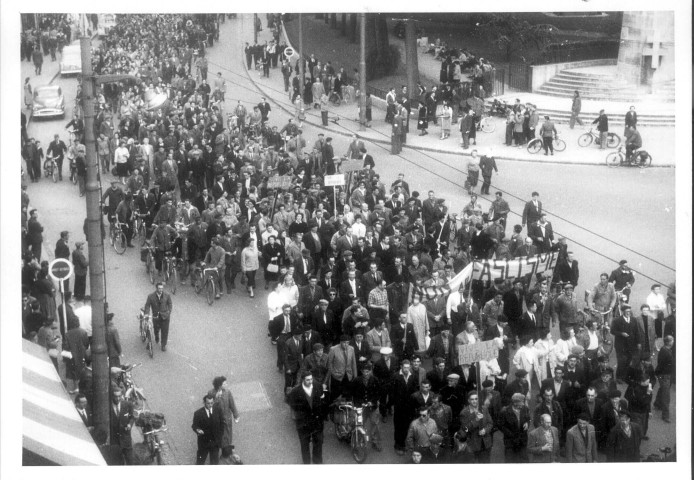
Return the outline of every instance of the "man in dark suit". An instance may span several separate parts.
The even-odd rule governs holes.
[[[531,225],[540,219],[542,212],[542,203],[539,199],[539,192],[532,192],[532,200],[526,203],[523,211],[522,220],[522,226]]]
[[[607,448],[607,439],[610,432],[619,422],[619,415],[622,410],[628,410],[628,402],[621,398],[621,392],[616,389],[609,393],[609,400],[603,404],[600,409],[598,417],[596,420],[596,435],[598,443],[598,450],[603,451]]]
[[[394,379],[399,370],[399,364],[397,359],[392,354],[392,349],[388,347],[381,348],[381,357],[373,364],[373,372],[375,377],[379,380],[380,386],[379,412],[383,418],[387,417],[388,412],[393,403],[393,396],[392,391]]]
[[[203,398],[204,406],[194,412],[192,427],[193,431],[197,434],[197,442],[198,446],[196,456],[196,465],[204,465],[209,454],[210,460],[210,465],[219,465],[219,453],[223,427],[223,420],[221,414],[221,409],[214,407],[214,398],[210,393]]]
[[[490,253],[492,252],[495,245],[493,240],[487,233],[483,231],[483,225],[479,223],[475,226],[475,230],[470,239],[470,252],[472,257],[476,259],[486,259],[491,257]]]
[[[89,408],[87,399],[84,394],[80,393],[75,398],[74,404],[77,411],[85,426],[92,433],[94,429],[92,412]]]
[[[514,393],[510,400],[510,405],[502,409],[498,421],[498,427],[503,434],[504,440],[505,454],[504,458],[506,463],[527,463],[527,454],[526,449],[531,422],[529,410],[525,403],[525,396],[520,393]]]
[[[586,415],[588,420],[591,425],[595,425],[599,415],[603,402],[601,399],[597,398],[597,394],[595,388],[589,387],[584,398],[577,400],[574,407],[574,417],[577,418],[584,414]]]
[[[631,317],[631,307],[626,304],[621,306],[621,315],[613,320],[611,327],[610,332],[614,337],[614,345],[617,357],[617,369],[616,376],[618,381],[624,381],[626,377],[628,367],[633,355],[637,351],[638,329],[637,321]]]
[[[166,347],[168,340],[169,327],[172,308],[172,301],[170,295],[164,292],[164,286],[162,282],[158,282],[156,287],[156,291],[148,295],[144,308],[144,313],[147,314],[151,311],[154,328],[155,340],[158,344],[161,331],[161,350],[166,352]]]
[[[361,281],[357,279],[355,271],[349,271],[347,280],[340,283],[340,297],[343,305],[349,305],[351,302],[350,298],[357,298],[363,301],[364,299],[364,289]]]
[[[536,222],[528,225],[528,237],[532,239],[534,244],[537,248],[539,253],[547,253],[551,251],[552,245],[554,238],[552,224],[546,220],[546,214],[541,212],[540,219]]]
[[[399,274],[402,278],[402,281],[408,282],[409,276],[409,272],[407,268],[403,263],[402,257],[397,256],[393,258],[393,264],[386,267],[384,271],[384,276],[388,284],[395,282]]]
[[[304,323],[310,323],[312,315],[319,303],[319,302],[323,297],[323,291],[318,285],[317,278],[313,275],[309,275],[308,285],[299,287],[299,298],[297,308],[300,317]]]
[[[284,353],[285,383],[285,395],[288,395],[290,391],[296,384],[300,368],[303,362],[303,353],[304,349],[303,340],[303,328],[300,324],[291,331],[291,338],[287,339],[285,343]]]
[[[537,309],[537,305],[534,300],[531,300],[526,303],[527,311],[523,313],[519,322],[517,323],[515,331],[519,338],[525,335],[531,336],[535,342],[538,339],[539,335],[538,319],[536,315]]]
[[[310,317],[311,321],[311,329],[319,335],[322,340],[323,345],[328,348],[333,345],[334,339],[334,334],[335,330],[334,325],[335,319],[333,311],[328,308],[330,302],[326,299],[322,297],[319,301],[319,307],[317,310],[313,310]]]
[[[390,333],[391,344],[396,358],[400,361],[404,359],[410,359],[418,345],[414,329],[412,324],[407,322],[407,314],[402,312],[399,316],[399,322],[393,324]]]
[[[435,335],[431,340],[427,355],[431,358],[442,357],[445,363],[448,368],[452,368],[457,359],[457,352],[455,346],[455,338],[450,332],[450,326],[444,323],[439,334]]]
[[[560,366],[556,366],[554,369],[554,377],[543,380],[540,389],[541,391],[548,387],[551,387],[554,394],[554,398],[561,406],[564,412],[568,411],[567,400],[567,395],[570,395],[571,385],[568,381],[564,379],[564,367]]]
[[[313,353],[313,347],[317,344],[323,345],[322,337],[316,332],[312,330],[310,323],[304,323],[303,329],[302,344],[302,365],[303,365],[305,358]]]
[[[292,308],[288,303],[282,306],[283,313],[273,318],[268,327],[269,332],[272,342],[277,344],[277,366],[279,371],[284,371],[284,362],[285,356],[284,351],[286,342],[290,337],[292,330],[295,330],[300,324],[298,317],[292,312]]]
[[[301,258],[296,260],[294,263],[295,271],[294,277],[298,285],[302,286],[307,284],[310,276],[314,270],[315,266],[309,250],[305,248],[301,252]]]
[[[112,389],[111,399],[112,401],[109,406],[110,418],[110,435],[111,455],[117,464],[133,465],[133,455],[131,431],[135,420],[133,404],[123,398],[123,392],[118,386]]]
[[[293,411],[301,448],[302,459],[304,464],[323,464],[322,455],[324,413],[323,390],[320,385],[313,386],[313,377],[310,371],[303,371],[301,375],[301,384],[297,386],[289,393],[288,402]],[[312,441],[312,452],[310,447]]]
[[[518,328],[523,312],[523,282],[521,278],[515,278],[513,281],[513,289],[507,292],[502,296],[503,302],[503,314],[507,317],[512,330],[516,335],[518,332]]]
[[[528,372],[523,369],[515,370],[515,380],[509,383],[506,387],[502,395],[502,403],[506,406],[511,404],[514,394],[522,394],[526,399],[530,389],[528,378]]]

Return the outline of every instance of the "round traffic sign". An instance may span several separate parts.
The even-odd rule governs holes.
[[[294,49],[291,47],[286,47],[284,51],[284,55],[289,58],[293,56],[294,54]]]
[[[54,280],[59,281],[64,280],[72,276],[74,269],[73,264],[69,260],[62,258],[58,258],[49,263],[49,274]]]

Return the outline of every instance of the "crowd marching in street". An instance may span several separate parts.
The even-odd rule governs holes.
[[[162,264],[167,254],[176,259],[184,283],[194,283],[193,272],[203,264],[212,269],[218,304],[225,308],[244,299],[228,295],[243,287],[250,298],[266,290],[268,336],[277,349],[275,366],[283,375],[285,398],[294,415],[303,463],[321,463],[324,422],[340,421],[333,407],[347,400],[367,405],[364,416],[369,443],[378,452],[391,445],[402,458],[415,463],[489,463],[493,441],[503,441],[505,462],[639,462],[653,408],[661,410],[663,422],[670,422],[670,385],[675,381],[675,287],[654,284],[647,299],[632,298],[630,289],[637,280],[625,259],[602,276],[583,298],[575,292],[580,271],[565,238],[556,238],[537,191],[526,203],[520,225],[507,225],[510,206],[499,191],[485,213],[475,191],[480,170],[483,182],[478,195],[491,195],[492,176],[498,169],[493,156],[472,154],[466,187],[471,199],[460,213],[450,211],[444,198],[411,190],[404,173],[393,179],[382,178],[365,142],[355,135],[346,152],[335,152],[330,135],[307,139],[298,121],[284,120],[263,97],[255,106],[229,99],[231,90],[221,72],[210,73],[205,50],[215,42],[220,19],[215,15],[122,15],[94,53],[95,72],[136,74],[140,81],[105,85],[97,94],[97,113],[94,126],[102,181],[112,180],[103,193],[104,234],[118,222],[132,248],[137,218],[145,219],[148,247],[154,251],[157,288],[146,300],[145,310],[154,314],[156,340],[166,352],[173,305]],[[79,312],[90,304],[84,293],[89,264],[81,241],[70,252],[68,231],[56,243],[55,258],[72,258],[76,276],[72,291],[68,285],[67,331],[61,331],[56,295],[42,248],[44,237],[39,214],[22,189],[23,335],[47,348],[56,365],[63,358],[83,409],[89,405],[89,343],[91,319]],[[233,453],[232,426],[240,417],[225,376],[218,376],[191,424],[198,440],[197,464],[239,460]],[[511,260],[555,252],[557,267],[543,276],[502,279],[487,285],[472,280],[449,292],[443,289],[472,261]],[[303,98],[308,105],[321,104],[328,90],[342,93],[346,73],[308,57]],[[298,93],[300,82],[277,40],[264,48],[246,47],[246,59],[261,58],[261,68],[283,70],[286,90]],[[425,93],[417,126],[424,134],[438,107],[461,93],[449,86]],[[458,346],[493,340],[500,351],[496,360],[460,363]],[[408,93],[389,92],[386,122],[401,114],[409,119]],[[325,176],[340,174],[343,160],[362,162],[360,168],[346,175],[344,187],[325,187]],[[470,90],[462,116],[470,115],[469,128],[481,113],[483,92]],[[119,365],[120,341],[111,315],[107,340],[112,364]],[[76,118],[75,156],[84,158],[83,124]],[[113,389],[114,416],[131,407]],[[48,148],[62,159],[68,150],[58,137]],[[392,418],[394,439],[381,436],[381,425]],[[112,439],[130,435],[127,421],[111,432]],[[122,460],[132,463],[132,447],[120,440]],[[487,63],[465,61],[457,65],[480,70]],[[556,340],[550,331],[558,325],[562,335]],[[466,148],[474,135],[462,135]]]

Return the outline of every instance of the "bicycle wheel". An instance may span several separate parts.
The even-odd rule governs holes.
[[[144,246],[146,242],[146,227],[144,223],[145,222],[141,222],[139,228],[137,229],[137,233],[140,247],[144,247]]]
[[[110,245],[113,246],[114,244],[115,234],[116,232],[114,227],[113,224],[110,224],[109,227],[109,237]]]
[[[367,457],[367,444],[365,436],[359,429],[355,429],[352,435],[352,455],[354,459],[357,463],[364,463]]]
[[[148,274],[151,284],[154,284],[155,280],[155,267],[151,252],[149,252],[147,258],[147,270]]]
[[[614,168],[619,166],[621,162],[621,158],[618,152],[610,152],[606,157],[606,163],[608,167]]]
[[[578,137],[578,145],[582,147],[586,147],[593,143],[593,139],[592,135],[588,133],[584,133]]]
[[[650,167],[652,162],[652,158],[650,154],[646,154],[647,156],[645,160],[645,161],[640,162],[640,166],[641,168]]]
[[[529,153],[534,154],[538,153],[541,149],[542,147],[542,141],[537,138],[532,140],[528,143],[527,149]]]
[[[555,142],[554,146],[554,150],[560,152],[564,151],[566,148],[566,144],[563,140],[559,139],[556,139]]]
[[[54,183],[57,183],[58,179],[58,175],[57,166],[58,165],[52,164],[50,168],[51,172],[51,177]]]
[[[176,266],[172,263],[170,266],[171,271],[170,276],[171,280],[170,285],[171,293],[174,294],[176,293],[177,286],[180,280],[178,270]]]
[[[161,449],[157,447],[155,455],[155,460],[157,465],[163,465],[163,462],[161,454]],[[155,441],[159,441],[157,440],[155,439]]]
[[[480,121],[480,127],[484,133],[492,133],[495,129],[496,131],[496,126],[490,117],[483,117]]]
[[[603,342],[602,343],[602,349],[605,355],[608,359],[613,350],[614,346],[614,342],[613,338],[608,329],[604,329],[601,334]]]
[[[145,342],[147,338],[146,327],[144,318],[143,317],[140,321],[139,329],[140,333],[140,337],[142,342]]]
[[[118,231],[115,235],[114,243],[113,245],[115,250],[117,254],[122,255],[125,251],[127,242],[125,234],[121,231]]]
[[[149,324],[147,331],[147,335],[146,348],[151,359],[152,357],[153,359],[154,345],[154,338],[153,325]]]
[[[202,273],[203,272],[197,271],[193,274],[194,289],[195,289],[196,294],[199,294],[202,290],[204,283],[204,279]]]
[[[607,136],[607,146],[610,148],[617,148],[621,143],[621,137],[618,135],[614,133],[608,133]]]
[[[211,276],[207,278],[206,291],[206,298],[209,305],[211,305],[214,303],[216,292],[215,281]]]
[[[78,183],[77,172],[76,174],[76,169],[72,168],[71,171],[71,175],[70,179],[73,184],[74,185],[76,185]]]

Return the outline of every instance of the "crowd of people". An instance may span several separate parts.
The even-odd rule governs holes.
[[[371,444],[379,452],[385,445],[379,427],[392,414],[395,450],[415,462],[489,462],[494,431],[502,432],[506,462],[598,462],[596,448],[605,452],[608,461],[639,461],[639,443],[646,436],[656,376],[660,384],[655,405],[669,422],[669,387],[674,375],[675,305],[654,288],[638,319],[631,316],[629,297],[635,279],[625,261],[596,285],[583,309],[573,291],[578,284],[579,268],[563,237],[556,241],[536,191],[525,206],[522,222],[507,232],[508,205],[500,191],[485,214],[475,194],[458,215],[432,190],[422,199],[401,174],[391,182],[381,178],[363,140],[355,135],[344,156],[364,163],[361,169],[348,175],[345,187],[325,187],[324,176],[340,173],[341,158],[323,132],[312,143],[294,121],[280,122],[264,97],[257,105],[227,105],[225,80],[219,72],[209,86],[205,48],[213,32],[206,17],[177,15],[119,15],[118,22],[98,49],[95,62],[97,73],[130,73],[142,80],[132,85],[118,84],[99,102],[95,128],[101,176],[114,175],[111,187],[103,192],[104,213],[110,222],[121,222],[130,246],[136,218],[144,218],[160,281],[163,257],[169,253],[191,272],[201,262],[216,270],[217,298],[234,290],[238,274],[250,297],[255,297],[257,271],[261,270],[267,297],[268,336],[277,347],[276,367],[284,374],[285,399],[294,412],[303,463],[322,463],[323,426],[327,416],[340,423],[332,407],[347,399],[366,404],[365,420]],[[57,335],[37,332],[56,321],[55,290],[42,257],[43,230],[24,190],[22,200],[24,335],[53,350]],[[428,295],[425,288],[446,286],[471,260],[523,258],[558,251],[558,265],[549,276],[513,278],[486,285],[476,281],[449,294]],[[211,430],[216,408],[226,412],[227,422],[238,417],[221,376],[193,421],[198,440],[198,462],[215,461],[223,445]],[[629,384],[623,399],[616,382],[590,309],[602,310],[617,311],[610,323],[618,362],[616,380]],[[499,359],[460,364],[457,346],[495,340]],[[485,178],[480,194],[489,194],[494,158],[472,156]],[[85,358],[75,343],[88,347],[81,332],[68,342],[74,358]],[[163,301],[163,282],[148,305]],[[555,343],[550,330],[558,324],[562,333]],[[150,101],[163,93],[166,101],[154,106]],[[69,237],[63,237],[59,252],[64,253]],[[63,337],[76,328],[73,319]],[[422,368],[431,358],[432,370]]]

